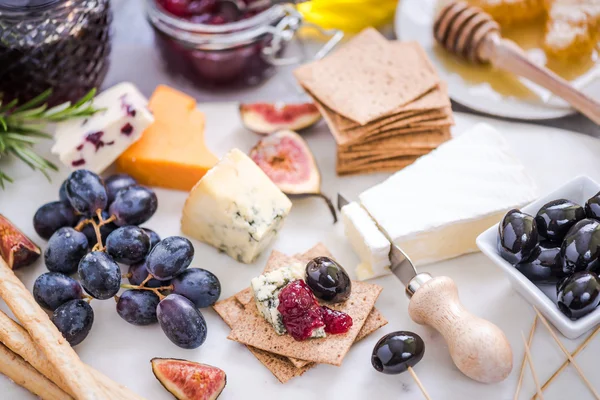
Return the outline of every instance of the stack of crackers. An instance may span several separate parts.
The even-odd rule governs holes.
[[[301,85],[314,100],[324,117],[337,143],[337,171],[339,175],[384,171],[395,171],[409,165],[419,157],[428,153],[450,138],[450,127],[454,122],[446,86],[441,81],[422,47],[416,42],[389,41],[374,29],[370,28],[359,34],[330,56],[318,61],[307,64],[295,70],[294,74]]]
[[[289,335],[278,336],[274,329],[258,312],[251,289],[247,288],[233,296],[215,304],[214,309],[232,329],[228,338],[245,345],[260,362],[282,383],[302,374],[320,363],[340,366],[352,344],[362,339],[388,323],[383,316],[374,306],[382,288],[376,285],[363,282],[353,281],[350,298],[340,305],[327,305],[332,308],[342,310],[353,318],[353,327],[344,335],[329,335],[325,338],[296,341]],[[299,261],[305,263],[316,257],[322,256],[333,257],[323,244],[319,244],[305,253],[292,256],[273,251],[263,272],[266,273]]]

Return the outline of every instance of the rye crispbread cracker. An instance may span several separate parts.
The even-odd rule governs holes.
[[[348,42],[333,54],[321,60],[306,64],[296,69],[294,73],[301,85],[307,89],[321,101],[337,113],[362,125],[388,114],[420,97],[439,83],[439,78],[429,68],[427,59],[414,42],[401,42],[392,49],[387,40],[373,28],[367,28]]]
[[[344,335],[329,335],[325,338],[302,341],[297,341],[289,335],[278,336],[272,327],[259,313],[254,302],[249,303],[244,313],[235,324],[228,338],[229,339],[273,353],[289,357],[315,362],[340,366],[344,357],[356,339],[382,290],[378,285],[353,280],[350,298],[342,304],[330,305],[330,308],[345,312],[353,318],[353,327]]]
[[[381,158],[378,159],[374,157],[364,157],[346,162],[345,163],[339,162],[336,166],[343,169],[351,169],[356,168],[367,167],[371,166],[375,164],[386,162],[408,162],[412,163],[421,156],[411,156],[399,155],[401,156]]]
[[[358,174],[362,174],[386,172],[395,172],[408,166],[417,160],[418,156],[413,159],[407,158],[402,158],[390,160],[377,161],[360,165],[340,166],[336,166],[336,171],[340,176],[344,176]]]
[[[281,383],[285,383],[292,378],[301,375],[315,364],[313,363],[308,363],[303,366],[298,368],[286,357],[270,353],[250,346],[246,346],[258,360],[270,370],[273,374]],[[227,325],[231,328],[243,313],[245,309],[243,305],[233,296],[215,304],[213,307]]]
[[[424,154],[416,155],[407,154],[404,148],[392,138],[388,138],[375,142],[367,143],[348,151],[348,154],[355,152],[360,155],[353,157],[340,157],[338,152],[336,163],[336,169],[338,173],[358,173],[363,171],[368,172],[378,172],[376,168],[381,167],[387,171],[400,169],[409,165]],[[437,138],[432,142],[428,142],[429,148],[426,154],[434,150],[441,144],[451,138],[449,129],[435,134]],[[377,153],[372,150],[375,148],[385,149],[381,153]]]
[[[313,363],[306,363],[298,367],[292,361],[303,361],[289,358],[274,354],[249,346],[246,347],[272,372],[281,383],[285,383],[290,379],[296,376],[300,376],[307,370],[317,364]],[[231,328],[234,323],[240,316],[243,312],[244,306],[253,302],[253,295],[250,288],[247,288],[228,299],[218,302],[213,308]],[[272,252],[263,271],[263,274],[281,267],[294,261],[307,262],[312,259],[319,256],[325,256],[333,258],[331,254],[328,250],[322,243],[319,243],[303,254],[297,254],[293,257],[289,257],[282,253],[275,250]],[[376,330],[387,324],[387,320],[383,316],[376,308],[373,308],[358,335],[356,339],[357,342]]]
[[[361,133],[361,138],[367,138],[379,135],[379,134],[394,130],[398,131],[409,130],[412,128],[417,128],[428,127],[430,128],[442,126],[449,126],[454,124],[454,119],[452,113],[446,110],[442,110],[432,114],[420,114],[412,117],[405,121],[401,120],[392,122],[378,127],[362,129],[357,130]]]
[[[389,114],[378,119],[370,122],[370,124],[384,123],[388,123],[398,118],[404,118],[415,112],[430,112],[450,107],[451,105],[447,89],[447,83],[441,82],[435,87],[412,102],[405,105],[394,110]],[[333,121],[340,130],[345,131],[367,126],[359,124],[352,120],[344,117],[334,112],[334,116]]]
[[[436,143],[441,144],[451,138],[450,130],[451,126],[446,126],[417,128],[416,129],[406,133],[414,133],[418,139],[414,140],[418,143],[422,142],[425,134],[429,134],[426,140],[429,143]],[[365,138],[362,143],[358,143],[353,148],[357,148],[373,146],[384,146],[389,149],[396,148],[400,148],[404,147],[403,143],[397,140],[397,136],[393,130],[389,132],[385,132],[373,137]],[[425,129],[422,131],[419,129]]]
[[[421,152],[417,154],[408,154],[402,151],[398,151],[397,153],[373,154],[359,155],[353,158],[338,158],[337,165],[344,166],[357,166],[369,163],[387,160],[394,159],[401,157],[410,158],[417,158],[431,151],[427,149],[425,153]]]
[[[381,150],[416,148],[436,148],[440,144],[447,140],[447,127],[420,127],[403,130],[397,130],[393,132],[385,132],[377,136],[365,138],[363,141],[348,145],[338,147],[338,153],[344,153],[356,150],[372,150],[375,152]],[[400,132],[395,134],[394,132]]]
[[[333,124],[330,112],[315,98],[315,104],[320,111],[328,125],[333,136],[337,144],[339,149],[343,149],[358,145],[361,145],[365,143],[365,133],[361,131],[347,132],[342,132]],[[431,127],[427,126],[408,126],[403,129],[397,129],[390,131],[376,132],[384,135],[388,135],[391,133],[398,135],[398,141],[409,146],[411,143],[407,143],[408,139],[412,139],[412,137],[400,136],[409,133],[416,133],[428,131],[431,131]],[[411,144],[419,147],[418,143],[413,143]],[[374,137],[379,135],[370,135]],[[376,138],[370,139],[375,140]]]
[[[286,357],[270,353],[262,350],[247,346],[247,347],[260,362],[267,367],[281,383],[285,383],[291,379],[301,375],[309,369],[317,365],[316,363],[310,363],[300,368],[296,368]],[[232,296],[215,304],[213,307],[230,328],[243,312],[244,306]],[[380,312],[374,307],[358,335],[355,343],[361,340],[388,323]]]

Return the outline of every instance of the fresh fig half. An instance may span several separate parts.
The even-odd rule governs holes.
[[[252,103],[252,104],[240,104],[240,113],[243,124],[248,129],[256,133],[264,135],[270,134],[282,130],[301,130],[309,127],[315,124],[321,119],[321,115],[316,106],[312,103],[289,104],[279,103]]]
[[[11,269],[17,269],[31,264],[39,258],[41,251],[39,247],[33,242],[10,221],[0,213],[0,255],[6,262]]]
[[[213,400],[217,399],[225,387],[227,381],[225,372],[217,367],[212,366],[179,359],[153,358],[151,362],[153,372],[156,377],[165,388],[167,390],[179,400]]]
[[[321,175],[312,153],[305,140],[296,133],[289,130],[284,130],[269,135],[259,141],[250,151],[250,156],[253,160],[282,191],[291,196],[318,196],[325,200],[336,223],[337,219],[336,211],[330,199],[321,192]]]

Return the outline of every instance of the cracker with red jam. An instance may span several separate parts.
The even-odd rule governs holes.
[[[244,344],[272,353],[307,361],[330,364],[339,366],[351,346],[357,338],[382,289],[378,285],[362,282],[352,282],[352,292],[348,300],[343,303],[327,305],[333,310],[348,314],[352,319],[353,323],[348,332],[341,334],[328,335],[323,338],[303,340],[299,341],[288,335],[278,335],[273,328],[259,313],[255,302],[250,301],[242,314],[235,324],[229,338]],[[269,263],[265,270],[274,269],[283,265],[288,265],[293,258],[284,259],[280,253],[274,253],[269,261],[276,257],[277,262]],[[320,351],[314,351],[317,347]]]
[[[266,366],[280,382],[284,383],[295,377],[299,376],[317,364],[315,363],[286,357],[255,348],[251,346],[246,346],[262,364]],[[213,306],[215,310],[231,328],[245,312],[245,307],[253,303],[253,295],[250,288],[246,288],[235,295],[219,302]],[[312,259],[319,256],[326,256],[332,258],[331,254],[323,244],[319,243],[305,253],[291,257],[277,251],[273,251],[263,272],[269,272],[295,261],[307,262]],[[356,338],[356,343],[388,323],[384,316],[374,307]]]

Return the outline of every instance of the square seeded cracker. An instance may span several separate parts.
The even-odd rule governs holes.
[[[306,263],[316,257],[321,256],[333,257],[326,247],[321,242],[303,254],[297,254],[291,257],[284,254],[276,250],[273,250],[262,273],[264,274],[275,270],[295,262]],[[255,302],[251,288],[247,288],[242,291],[237,293],[235,296],[238,301],[246,307]],[[297,368],[302,368],[311,362],[292,357],[289,357],[289,361]]]
[[[392,49],[388,41],[372,27],[364,30],[331,55],[321,60],[304,65],[296,69],[294,73],[300,84],[331,109],[337,113],[362,125],[386,115],[418,98],[436,86],[439,82],[437,75],[430,70],[428,61],[422,52],[415,48],[415,44],[410,42],[401,42]]]
[[[353,318],[353,325],[349,332],[343,335],[330,335],[325,338],[302,341],[297,341],[289,335],[278,336],[269,323],[260,316],[254,302],[250,302],[234,326],[228,338],[272,353],[303,360],[340,366],[344,357],[357,337],[381,292],[382,288],[376,285],[358,281],[354,281],[350,298],[345,302],[338,305],[331,305],[331,308],[345,312]]]
[[[274,354],[249,346],[246,346],[260,362],[267,367],[281,383],[285,383],[295,377],[300,376],[308,370],[317,365],[316,363],[310,363],[300,368],[295,367],[287,357]],[[231,328],[235,322],[244,311],[244,307],[234,296],[216,303],[213,308]],[[387,324],[387,321],[377,309],[373,309],[358,336],[356,342],[366,337],[383,326]]]
[[[319,243],[304,254],[298,254],[293,257],[289,257],[282,253],[277,251],[273,251],[268,261],[263,273],[269,272],[290,263],[295,260],[297,261],[306,262],[318,256],[324,256],[333,257],[323,244]],[[360,340],[381,327],[387,324],[387,320],[383,316],[377,309],[373,308],[358,335],[356,340]],[[254,304],[252,291],[249,287],[233,296],[238,300],[238,305],[243,305]],[[241,307],[234,307],[229,311],[230,319],[225,321],[231,326],[232,321],[238,318],[241,311]],[[298,369],[302,369],[307,365],[307,361],[291,358],[286,358],[287,361]],[[232,297],[216,304],[214,309],[221,315],[219,308],[221,303],[226,301],[230,302]],[[256,356],[277,376],[273,369],[255,353]],[[223,310],[223,319],[227,318],[226,314],[227,310]],[[258,350],[248,346],[251,350]]]
[[[264,365],[265,365],[282,384],[293,378],[301,375],[316,364],[312,363],[308,363],[298,369],[287,357],[273,354],[247,345],[248,350]],[[213,307],[229,327],[231,328],[244,312],[246,308],[233,296],[215,304]]]

